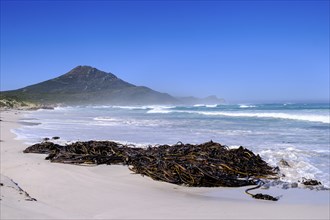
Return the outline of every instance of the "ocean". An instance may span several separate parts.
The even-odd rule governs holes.
[[[281,181],[288,183],[300,181],[304,178],[310,178],[320,180],[325,187],[329,187],[330,147],[330,111],[329,104],[305,104],[282,103],[278,104],[234,104],[179,106],[95,106],[59,107],[52,110],[38,110],[27,113],[22,120],[22,126],[14,131],[18,138],[30,144],[39,142],[46,137],[50,138],[58,135],[62,144],[75,141],[100,140],[110,140],[128,144],[134,144],[140,147],[161,144],[175,144],[180,141],[184,143],[198,144],[212,140],[232,148],[243,146],[258,154],[272,166],[279,166],[283,174]],[[280,162],[283,158],[289,163],[290,167],[283,167]]]

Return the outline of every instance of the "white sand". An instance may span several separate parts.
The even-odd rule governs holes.
[[[23,154],[22,152],[27,146],[20,141],[14,139],[15,135],[9,131],[20,126],[17,122],[22,115],[16,111],[1,112],[1,183],[5,184],[1,188],[1,219],[149,219],[329,219],[330,192],[298,189],[282,190],[278,189],[266,190],[259,190],[259,192],[274,195],[283,195],[278,202],[265,201],[253,199],[244,193],[245,188],[191,188],[155,181],[147,177],[131,173],[126,166],[103,166],[88,167],[51,163],[43,158],[47,155],[31,154]],[[14,181],[36,201],[26,201],[26,197],[10,179]]]

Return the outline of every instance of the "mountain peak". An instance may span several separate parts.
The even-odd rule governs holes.
[[[117,80],[118,78],[114,74],[105,72],[91,66],[84,65],[84,66],[79,65],[71,70],[65,74],[59,77],[59,79],[75,78],[84,79],[88,81],[94,79],[98,79],[105,80],[103,79]]]
[[[80,65],[76,67],[69,71],[67,74],[71,75],[74,74],[89,74],[99,72],[106,73],[104,72],[99,70],[91,66],[83,65],[85,66],[82,66]]]

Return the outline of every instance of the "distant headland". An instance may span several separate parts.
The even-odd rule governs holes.
[[[136,86],[119,78],[113,74],[102,71],[90,66],[77,66],[68,72],[58,77],[39,83],[15,90],[0,92],[0,107],[14,108],[27,106],[32,108],[38,106],[47,107],[61,105],[96,105],[100,104],[117,105],[141,105],[166,104],[170,105],[189,104],[219,104],[225,101],[214,96],[210,96],[202,99],[194,97],[174,97],[166,93],[162,93],[143,86]]]

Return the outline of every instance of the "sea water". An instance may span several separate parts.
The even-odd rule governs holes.
[[[42,141],[45,137],[59,136],[62,143],[73,141],[102,140],[112,140],[127,144],[134,144],[140,147],[159,144],[174,144],[178,142],[198,144],[212,140],[232,148],[243,146],[258,154],[272,166],[280,166],[283,174],[282,181],[289,182],[301,181],[303,177],[320,180],[324,186],[329,187],[330,135],[330,111],[329,104],[287,104],[232,104],[181,106],[95,106],[61,107],[50,110],[39,110],[27,114],[23,120],[26,124],[14,131],[20,138],[31,144]],[[290,167],[282,167],[280,162],[283,158],[289,163]],[[36,124],[29,127],[28,124]]]

